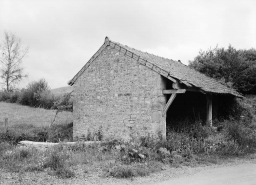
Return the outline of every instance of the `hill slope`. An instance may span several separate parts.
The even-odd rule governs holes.
[[[3,126],[5,117],[6,118],[8,118],[9,124],[9,126],[11,126],[19,124],[31,124],[35,126],[49,126],[54,118],[55,114],[56,114],[56,110],[48,110],[41,108],[34,108],[26,106],[18,105],[19,104],[10,103],[0,102],[0,127]],[[73,119],[72,113],[70,112],[60,112],[57,116],[54,124],[70,123]]]
[[[63,87],[52,89],[51,92],[55,95],[60,95],[72,92],[73,91],[73,87],[71,86],[65,86],[67,87]]]

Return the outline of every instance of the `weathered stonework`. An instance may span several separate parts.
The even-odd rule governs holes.
[[[85,136],[90,132],[93,133],[102,128],[104,138],[111,137],[129,139],[132,134],[144,135],[148,133],[156,134],[165,127],[166,118],[162,116],[162,112],[166,103],[165,97],[162,93],[163,86],[161,78],[161,75],[140,64],[133,59],[114,49],[109,46],[107,46],[74,83],[74,105],[73,109],[74,117],[74,121],[73,136],[79,138]]]

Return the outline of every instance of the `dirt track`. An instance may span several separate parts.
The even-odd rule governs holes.
[[[224,166],[211,169],[208,169],[192,175],[186,176],[182,176],[178,178],[174,178],[160,183],[155,183],[158,185],[256,185],[256,163],[254,162],[252,163],[248,163],[229,166]]]

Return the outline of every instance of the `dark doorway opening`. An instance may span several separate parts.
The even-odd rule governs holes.
[[[203,94],[199,92],[187,92],[183,94],[178,94],[172,104],[169,108],[166,115],[166,126],[169,127],[174,127],[181,124],[188,123],[192,123],[199,122],[203,124],[205,122],[206,114],[206,96]],[[168,94],[167,99],[169,99],[170,95],[169,96]]]

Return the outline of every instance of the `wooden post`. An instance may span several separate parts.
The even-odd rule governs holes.
[[[166,141],[166,137],[167,133],[166,128],[166,118],[164,123],[163,121],[161,132],[162,130],[162,136],[164,141]]]
[[[207,111],[206,124],[211,127],[212,127],[212,95],[210,94],[208,94],[206,95],[207,99]]]
[[[162,121],[162,124],[160,125],[161,129],[160,127],[162,134],[162,136],[163,140],[166,140],[166,134],[167,136],[166,129],[166,116],[165,116]],[[166,77],[161,76],[161,90],[162,90],[166,89],[167,83],[166,81],[168,80],[164,78]],[[163,94],[163,101],[162,99],[163,106],[165,103],[166,101],[167,103],[167,96]]]
[[[9,131],[8,130],[8,118],[5,118],[5,132]]]

